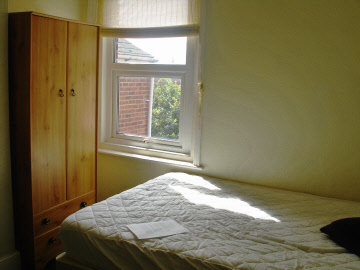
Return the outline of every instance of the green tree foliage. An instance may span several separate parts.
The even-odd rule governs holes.
[[[155,78],[153,97],[152,121],[151,126],[151,137],[175,140],[179,140],[179,124],[180,108],[181,86],[175,80],[174,82],[169,78],[159,78],[158,80]]]

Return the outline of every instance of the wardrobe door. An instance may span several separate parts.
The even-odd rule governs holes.
[[[96,124],[97,72],[98,38],[98,27],[72,23],[68,22],[68,40],[67,85],[68,107],[67,150],[67,200],[72,199],[88,192],[95,190],[96,166]]]
[[[33,205],[33,215],[54,206],[66,200],[66,98],[65,94],[66,86],[66,63],[67,41],[67,23],[57,20],[35,16],[32,16],[31,31],[31,66],[30,99],[31,145],[31,163],[32,183]]]

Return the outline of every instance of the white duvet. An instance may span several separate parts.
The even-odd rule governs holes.
[[[97,269],[283,269],[360,269],[360,258],[339,247],[319,231],[321,227],[337,219],[349,217],[360,216],[360,203],[314,196],[305,194],[243,184],[235,182],[196,176],[180,173],[169,173],[83,209],[69,216],[60,227],[59,235],[68,256],[84,265]],[[161,221],[174,220],[190,232],[159,238],[139,240],[131,232],[126,225],[131,224]]]

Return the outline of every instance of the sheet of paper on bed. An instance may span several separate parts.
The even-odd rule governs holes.
[[[190,231],[176,222],[177,221],[171,220],[165,220],[167,221],[151,222],[148,223],[130,224],[126,226],[136,235],[138,239],[145,239],[163,237],[186,232]]]

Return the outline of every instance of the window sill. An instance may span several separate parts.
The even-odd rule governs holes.
[[[174,166],[183,167],[189,169],[199,170],[203,170],[203,168],[199,166],[195,166],[195,165],[189,162],[181,161],[174,160],[156,157],[147,156],[138,154],[129,153],[118,151],[111,150],[99,148],[98,153],[110,155],[119,156],[123,156],[138,159],[150,161],[154,162],[158,162],[171,165]]]

